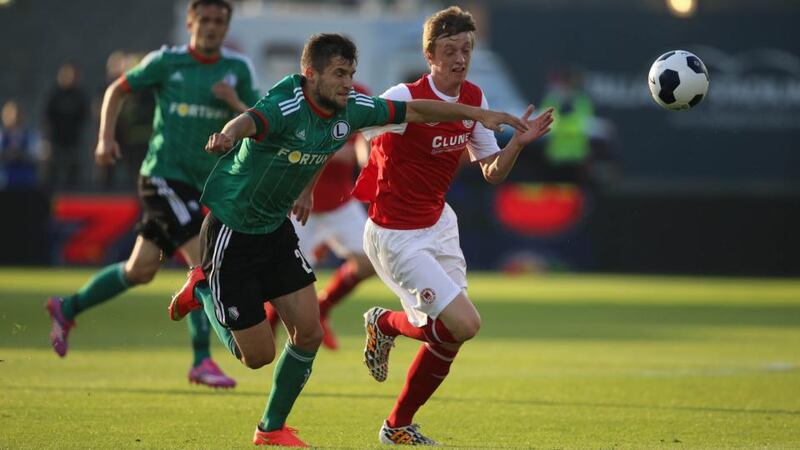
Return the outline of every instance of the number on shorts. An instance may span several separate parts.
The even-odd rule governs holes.
[[[299,249],[295,249],[295,255],[301,262],[301,264],[304,270],[308,273],[312,273],[312,269],[302,254]]]

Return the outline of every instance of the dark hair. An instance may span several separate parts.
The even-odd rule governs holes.
[[[455,5],[434,14],[427,19],[424,24],[422,41],[423,51],[427,53],[433,54],[435,49],[435,41],[441,38],[455,35],[464,32],[473,32],[477,29],[473,16]],[[471,41],[474,47],[474,34]]]
[[[305,71],[306,68],[310,67],[318,72],[323,72],[334,57],[339,57],[356,65],[358,57],[356,45],[347,37],[340,34],[329,33],[313,34],[305,44],[301,58],[301,70]]]
[[[189,17],[193,18],[195,14],[198,7],[203,6],[216,6],[221,8],[227,11],[228,21],[229,23],[231,18],[233,10],[231,5],[228,1],[224,0],[191,0],[188,7],[187,14]]]

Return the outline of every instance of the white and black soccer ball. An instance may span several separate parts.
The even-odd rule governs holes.
[[[695,55],[687,51],[675,50],[663,54],[652,64],[648,77],[648,83],[653,99],[661,106],[670,110],[687,110],[699,104],[706,96],[709,84],[709,77],[707,69],[701,60]]]

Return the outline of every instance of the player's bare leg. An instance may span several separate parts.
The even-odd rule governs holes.
[[[257,369],[271,363],[275,357],[275,344],[271,329],[267,321],[265,320],[253,326],[242,330],[235,330],[231,332],[241,354],[241,360],[244,365],[252,369]]]
[[[453,349],[458,350],[458,346],[477,335],[481,325],[481,319],[479,314],[473,303],[469,299],[463,291],[438,315],[437,320],[441,321],[452,337],[455,341],[455,343],[442,342],[446,346],[459,345]]]
[[[160,248],[153,242],[138,235],[129,259],[125,262],[124,269],[124,276],[132,285],[147,284],[153,279],[160,268],[162,260],[162,253]]]
[[[272,303],[285,325],[288,335],[287,342],[275,368],[272,388],[266,409],[254,435],[254,443],[267,443],[285,445],[289,442],[302,442],[294,436],[295,430],[286,426],[286,420],[296,399],[302,390],[311,373],[313,361],[322,338],[322,330],[319,323],[318,305],[313,283],[297,291],[274,299]],[[266,319],[262,324],[264,329],[272,333]],[[274,358],[274,342],[271,337],[272,346],[271,351]],[[238,336],[233,332],[239,343]]]
[[[322,332],[319,323],[319,312],[315,290],[313,284],[285,296],[279,297],[272,302],[277,312],[287,329],[289,342],[293,345],[305,351],[315,352],[320,345]]]

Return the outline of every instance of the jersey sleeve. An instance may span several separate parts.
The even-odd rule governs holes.
[[[258,102],[260,94],[258,82],[252,62],[248,59],[243,61],[245,68],[242,72],[242,77],[237,81],[236,90],[238,95],[242,102],[249,106],[253,106]]]
[[[355,91],[351,91],[348,108],[348,114],[351,124],[356,131],[365,128],[390,124],[401,123],[405,121],[405,102],[392,100],[378,97],[372,97],[359,93]]]
[[[285,127],[286,121],[281,112],[278,102],[274,97],[267,95],[262,98],[252,107],[245,112],[255,123],[256,127],[256,134],[252,137],[255,141],[260,142],[269,135],[279,135]]]
[[[167,64],[165,56],[166,46],[161,49],[151,52],[144,57],[140,63],[123,74],[123,88],[127,91],[136,91],[146,87],[161,84],[168,72]]]
[[[493,132],[485,127],[478,121],[474,128],[467,146],[468,153],[472,162],[480,160],[492,155],[500,151],[496,138]],[[489,109],[488,101],[482,92],[481,108],[485,109]]]
[[[404,134],[407,124],[405,123],[393,123],[393,124],[374,126],[366,128],[362,130],[362,136],[368,141],[384,133],[389,132],[400,134]],[[412,97],[409,88],[404,84],[398,84],[388,89],[380,96],[381,98],[395,102],[406,102],[412,100]]]

